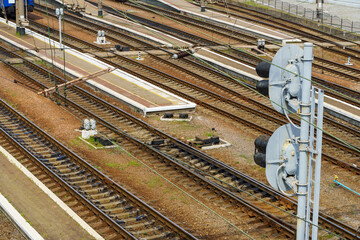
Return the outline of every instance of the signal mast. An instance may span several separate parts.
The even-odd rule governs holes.
[[[256,152],[254,156],[255,162],[259,165],[266,168],[266,176],[270,185],[277,190],[288,196],[298,196],[297,223],[297,229],[296,240],[305,240],[309,239],[311,229],[312,240],[317,240],[320,186],[322,139],[323,115],[323,107],[324,91],[315,87],[311,87],[311,79],[312,63],[313,57],[312,53],[313,43],[304,43],[304,50],[296,45],[286,45],[279,50],[275,56],[269,69],[268,92],[270,99],[275,110],[285,115],[290,123],[282,126],[276,130],[269,139],[263,135],[256,139],[255,144]],[[288,116],[293,113],[298,113],[301,118],[301,127],[294,124]]]

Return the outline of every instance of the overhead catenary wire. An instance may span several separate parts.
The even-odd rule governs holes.
[[[55,73],[54,59],[56,52],[55,47],[55,45],[53,49],[51,44],[52,40],[51,41],[50,27],[48,11],[47,0],[45,0],[46,9],[47,17],[48,33],[49,43],[51,55],[52,69],[54,75]],[[58,93],[59,92],[58,90],[56,77],[54,80],[56,92]],[[58,97],[57,104],[60,104],[60,100]],[[51,81],[51,76],[49,73],[49,78]]]
[[[300,119],[302,119],[300,115],[296,113],[292,113],[291,111],[277,103],[273,101],[269,98],[263,95],[254,89],[251,88],[239,79],[235,78],[228,73],[210,64],[202,59],[198,57],[193,54],[190,54],[195,58],[211,68],[212,68],[231,78],[250,90],[251,91],[266,99],[276,105],[280,107],[286,111],[292,114]],[[138,21],[128,16],[127,14],[120,11],[105,3],[103,4],[122,15],[131,20],[139,24],[143,27],[151,31],[158,36],[169,43],[181,49],[181,47],[167,39],[162,36],[159,33],[148,28]],[[318,127],[307,121],[308,123],[312,125],[316,128],[326,133],[340,142],[344,144],[355,151],[360,152],[360,150],[352,145],[328,132],[323,129],[319,129]],[[187,27],[189,27],[185,24],[183,24],[151,9],[149,9],[141,5],[140,7],[152,12],[153,12],[166,18]],[[265,60],[258,56],[244,51],[244,50],[235,47],[234,49],[238,50],[246,54],[249,54],[261,60]],[[295,74],[290,71],[280,66],[276,65],[269,61],[267,62],[274,66],[279,68],[292,74]],[[128,0],[136,5],[140,4],[132,0]],[[310,81],[312,80],[300,76],[304,80]],[[321,84],[320,84],[319,85],[327,89],[331,89]],[[337,92],[341,95],[345,96],[347,95],[341,94],[343,93]],[[355,101],[360,103],[360,101],[353,99]],[[228,46],[231,48],[233,46]],[[226,43],[222,42],[226,45]],[[188,28],[192,29],[191,27]],[[202,31],[197,31],[200,32]]]
[[[197,58],[200,62],[201,61],[205,64],[206,64],[212,68],[216,69],[216,70],[221,72],[225,75],[233,79],[246,87],[250,90],[256,92],[254,93],[258,94],[272,102],[270,99],[265,96],[264,96],[255,90],[246,85],[242,83],[243,82],[238,80],[240,79],[235,78],[227,73],[217,68],[203,60],[195,56],[193,57]],[[343,140],[337,137],[322,129],[320,129],[324,132],[328,134],[333,137],[340,142],[341,142],[354,150],[360,152],[359,149],[356,148],[350,144],[349,144]],[[301,118],[297,113],[293,114],[301,119]],[[285,111],[289,111],[289,110],[283,107],[283,106],[279,106],[282,107]],[[169,40],[165,39],[163,39],[170,43],[171,43]],[[255,55],[252,56],[254,56],[260,59],[262,59]],[[128,19],[132,19],[130,17],[126,16]],[[246,53],[251,55],[253,54],[246,52]],[[329,87],[323,86],[324,88],[328,88]],[[274,104],[279,105],[279,104],[273,102]],[[52,49],[50,43],[50,50]],[[236,49],[242,51],[244,52],[244,51],[240,49]],[[284,70],[288,71],[289,70],[283,69]],[[122,14],[124,13],[119,12]],[[132,20],[135,21],[136,23],[136,20]],[[109,7],[113,8],[110,6],[109,6]],[[152,11],[151,8],[150,11]],[[346,96],[343,94],[342,94],[342,95]],[[51,53],[52,55],[52,50]],[[53,56],[52,59],[53,61]]]
[[[116,11],[117,11],[117,10],[110,6],[106,4],[104,5],[106,5]],[[138,22],[137,21],[132,19],[133,21],[137,22],[137,23],[142,25],[142,24]],[[127,16],[128,19],[130,19],[132,18]],[[120,12],[120,14],[124,14],[122,13]],[[216,69],[220,71],[222,70]],[[311,222],[310,224],[312,224]],[[320,226],[319,228],[321,228]],[[332,234],[334,234],[333,232]],[[145,26],[143,26],[143,27],[144,27]],[[176,44],[175,43],[175,45],[176,45]],[[252,90],[252,89],[251,88],[251,90]],[[257,93],[257,92],[256,91],[256,93]],[[260,95],[261,95],[261,94],[260,93]],[[262,94],[262,96],[263,96],[263,95]],[[264,95],[264,97],[265,97],[265,96]],[[286,108],[286,110],[287,110],[287,109]],[[316,127],[316,126],[315,125],[315,127]],[[330,135],[331,135],[331,134],[330,133]],[[340,138],[340,140],[341,140],[341,139]],[[336,234],[335,233],[335,235],[336,235]]]
[[[155,13],[167,19],[175,22],[192,30],[196,30],[196,31],[209,37],[210,37],[210,35],[192,27],[166,16],[167,15],[158,12],[145,6],[140,4],[135,1],[131,0],[128,1],[131,2],[139,7]],[[226,47],[234,49],[243,53],[246,54],[250,55],[262,61],[264,61],[281,69],[290,73],[292,73],[290,71],[280,66],[274,64],[270,61],[266,59],[264,59],[256,55],[249,52],[245,51],[240,48],[235,47],[219,39],[216,39]],[[338,91],[332,89],[322,84],[318,83],[318,85],[328,90],[333,91],[337,93],[342,96],[352,100],[358,103],[360,103],[360,101],[351,97],[348,96]],[[139,22],[133,19],[132,19],[125,14],[127,18],[140,24]],[[257,26],[254,24],[250,24],[244,27],[251,28],[250,26]],[[305,78],[302,76],[300,76],[301,78],[310,81],[312,80]],[[106,5],[114,10],[116,10],[114,8],[108,5]],[[124,13],[118,11],[118,13],[124,15]],[[213,68],[217,69],[216,67],[209,65]],[[200,60],[200,59],[195,56],[194,57],[196,58]],[[175,45],[177,44],[172,44]]]
[[[99,134],[104,137],[117,147],[123,152],[127,154],[129,156],[134,159],[154,173],[163,179],[174,187],[180,191],[211,212],[237,230],[246,236],[250,239],[254,240],[256,240],[243,230],[238,227],[212,209],[189,193],[182,189],[174,183],[147,164],[119,145],[115,142],[110,139],[106,136],[100,133]],[[114,129],[109,126],[100,122],[97,124],[100,124],[107,128],[109,128],[115,132],[119,132],[118,130]],[[63,109],[76,118],[82,122],[82,120],[72,113],[65,108],[61,106]],[[119,134],[124,134],[132,138],[132,137],[128,135],[124,132],[120,132],[121,133]],[[90,117],[82,113],[78,113],[86,117]]]
[[[176,161],[177,162],[181,163],[197,172],[199,172],[211,178],[213,178],[225,185],[229,186],[228,187],[244,193],[257,199],[290,215],[296,218],[298,218],[296,215],[269,202],[263,199],[240,188],[234,186],[228,183],[197,168],[189,164],[162,152],[159,150],[148,145],[147,146],[151,148],[155,151],[159,152]],[[123,151],[148,168],[153,172],[158,175],[162,178],[164,179],[172,185],[176,186],[176,188],[183,192],[185,192],[187,196],[189,194],[177,186],[168,179],[155,170],[153,169],[142,161],[137,158],[125,149],[120,146],[115,142],[110,139],[107,136],[100,134],[104,137],[110,141],[115,145],[119,147]],[[317,226],[318,228],[327,232],[337,237],[339,237],[339,239],[346,239],[335,233],[318,225],[316,225],[311,222],[309,222],[309,224]],[[118,130],[111,127],[100,122],[97,124],[100,124],[107,128],[108,128],[120,134],[124,134],[132,138],[131,136],[127,135],[127,133]],[[81,121],[82,120],[64,108],[64,110],[68,111],[69,113]],[[195,197],[191,196],[191,198],[200,203],[203,204],[198,200]],[[208,208],[205,204],[205,206],[203,206],[210,210],[212,209]],[[86,117],[90,117],[85,115],[82,113],[80,113]],[[307,222],[306,219],[305,222]]]

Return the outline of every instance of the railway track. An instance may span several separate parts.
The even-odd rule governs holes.
[[[248,33],[241,32],[235,29],[225,27],[221,25],[218,25],[212,22],[205,22],[196,18],[172,11],[159,8],[154,6],[148,5],[143,3],[138,5],[128,3],[126,4],[130,6],[139,9],[149,11],[149,9],[162,14],[179,22],[201,29],[209,31],[213,31],[221,33],[228,37],[232,36],[231,37],[238,43],[246,44],[256,46],[258,37],[255,36]],[[342,79],[351,80],[355,82],[359,82],[360,78],[360,70],[331,61],[325,59],[317,56],[314,56],[313,68],[321,72],[325,72],[331,76],[337,77]],[[224,44],[225,40],[217,43],[220,45]],[[238,51],[239,56],[245,54],[242,52]],[[143,6],[147,9],[140,8],[139,5]],[[275,26],[270,24],[271,26],[275,28]],[[231,44],[226,44],[231,47]],[[114,11],[113,14],[117,14]],[[132,19],[133,15],[130,16]]]
[[[207,76],[190,73],[195,71],[193,65],[197,67],[197,73],[202,66],[191,64],[182,64],[181,69],[175,64],[155,56],[151,55],[154,61],[160,61],[168,66],[172,70],[176,69],[179,73],[187,68],[187,73],[195,77],[197,81],[201,80],[205,84],[212,84],[209,89],[199,87],[193,83],[179,79],[125,57],[118,55],[112,59],[97,57],[108,64],[121,69],[148,81],[158,86],[192,101],[234,120],[251,127],[262,133],[270,135],[280,126],[286,124],[283,117],[270,107],[266,100],[256,96],[246,93],[248,89],[237,86],[239,92],[232,90],[233,85],[224,86],[215,82],[220,78],[218,74],[215,79],[208,75],[209,69],[201,68],[202,72],[206,71]],[[334,164],[336,164],[357,174],[360,174],[359,163],[358,161],[360,154],[357,150],[337,142],[330,135],[325,134],[324,145],[324,155],[325,159]],[[352,128],[344,126],[329,118],[327,118],[323,127],[332,134],[345,140],[354,146],[360,146],[360,132]],[[93,52],[105,51],[103,48],[81,40],[69,35],[65,34],[64,38],[71,47],[80,51],[93,49]],[[42,27],[44,32],[47,28],[38,24],[37,27]],[[213,93],[215,86],[219,93]],[[181,60],[176,62],[177,64],[185,61]],[[192,90],[196,90],[195,94]],[[209,71],[215,74],[214,71]],[[272,112],[272,115],[267,114]]]
[[[313,77],[313,81],[315,82],[315,86],[321,87],[324,86],[328,92],[328,95],[356,106],[360,107],[360,96],[358,92],[340,85],[325,80],[318,77]],[[351,79],[354,81],[358,82],[359,78],[360,70],[354,68],[350,68],[337,63],[319,57],[315,57],[313,65],[314,68],[328,73],[330,75],[342,78]],[[228,57],[234,58],[239,61],[243,62],[248,65],[253,66],[261,61],[259,58],[249,54],[245,54],[242,52],[232,47],[231,46],[231,50],[235,53],[231,56],[228,55]],[[182,19],[182,21],[192,22],[196,21],[201,22],[203,24],[197,23],[197,27],[204,27],[204,22],[190,17],[175,13],[171,11],[165,10],[151,6],[146,6],[152,8],[165,14],[166,13],[168,17],[174,18],[176,15],[176,20]],[[227,29],[221,26],[214,25],[213,23],[207,23],[207,29],[215,29],[219,32],[218,28],[224,29],[221,31],[226,31],[228,35],[233,35],[237,32],[230,29]],[[124,16],[109,8],[106,8],[106,10],[117,16],[122,17]],[[254,42],[257,42],[255,37],[251,43],[251,41],[247,41],[248,44],[254,45]],[[186,38],[187,41],[192,41],[193,45],[198,43],[190,38]],[[157,23],[158,29],[161,30],[159,27],[161,24]],[[147,21],[141,18],[143,23]],[[136,16],[136,19],[140,19],[140,17]],[[181,38],[181,34],[176,36]],[[218,43],[219,46],[223,43]],[[147,24],[150,26],[153,24]],[[130,16],[132,19],[133,15]],[[179,31],[175,32],[178,33]]]
[[[15,156],[42,181],[56,189],[60,186],[63,192],[59,194],[64,196],[64,192],[70,194],[71,198],[67,199],[68,205],[76,206],[77,212],[83,216],[89,223],[107,239],[197,239],[171,221],[100,172],[23,116],[2,100],[0,100],[0,144],[6,148],[11,154]]]
[[[85,116],[94,118],[107,127],[98,127],[98,131],[102,132],[118,142],[120,144],[133,152],[137,152],[136,156],[139,156],[139,149],[141,157],[153,162],[162,168],[166,168],[167,173],[173,177],[175,182],[180,182],[186,185],[202,197],[216,202],[219,207],[225,207],[227,211],[231,211],[238,216],[249,218],[248,222],[254,224],[258,227],[267,232],[266,236],[279,238],[294,237],[295,232],[292,226],[283,219],[278,218],[271,213],[261,209],[254,198],[248,197],[247,199],[230,192],[185,167],[180,165],[167,154],[161,152],[148,143],[155,139],[159,139],[159,133],[156,135],[149,130],[145,130],[144,127],[151,128],[150,126],[128,114],[124,117],[125,112],[113,106],[75,86],[75,90],[68,90],[66,101],[63,96],[59,96],[67,105],[71,109],[76,113],[80,113]],[[27,79],[27,85],[34,89],[43,89],[47,85],[52,86],[54,82],[49,80],[48,74],[52,74],[44,69],[26,61],[26,66],[16,66],[16,71]],[[162,144],[162,148],[171,143],[167,141],[167,144]],[[53,76],[55,78],[61,83],[61,78]],[[134,127],[134,119],[139,126]],[[189,157],[193,151],[190,146]],[[87,184],[93,184],[94,182],[88,182],[84,180]],[[256,217],[257,221],[255,223],[252,217]],[[22,58],[13,54],[10,55]],[[59,155],[54,155],[53,159]],[[62,163],[63,158],[59,159]],[[83,175],[80,171],[79,175]],[[263,202],[262,205],[267,205]]]
[[[83,18],[80,18],[74,15],[66,14],[65,16],[65,20],[74,25],[80,26],[85,30],[92,32],[95,34],[99,27],[100,26],[107,32],[107,36],[112,42],[116,42],[120,45],[128,46],[140,50],[149,49],[153,48],[153,44],[139,39],[132,36],[127,36],[125,32],[121,32],[114,27],[109,25],[105,25],[98,23],[91,22]],[[318,87],[324,86],[327,87],[327,94],[335,98],[346,102],[356,106],[360,107],[360,97],[358,92],[340,85],[332,83],[323,79],[316,77],[312,77],[317,87],[316,83],[322,85]],[[236,49],[232,49],[233,54],[226,54],[222,52],[217,51],[217,53],[221,54],[239,61],[251,66],[255,67],[260,61],[257,57],[251,55],[247,55],[241,52]],[[45,8],[40,6],[39,5],[41,13],[45,13]],[[340,71],[337,75],[343,75]],[[330,62],[324,59],[322,59],[326,62]],[[124,39],[127,41],[124,44]]]
[[[226,8],[221,4],[218,3],[216,8],[208,7],[209,9],[220,12],[227,15],[228,14],[227,9],[229,12],[229,14],[243,19],[250,20],[257,23],[268,26],[288,32],[292,34],[296,34],[305,39],[310,39],[316,43],[323,42],[333,44],[336,48],[325,49],[332,52],[346,57],[351,56],[354,60],[359,61],[360,59],[360,55],[359,57],[360,50],[356,48],[345,47],[338,42],[350,42],[358,46],[359,44],[343,37],[327,33],[314,28],[306,27],[306,30],[304,30],[304,26],[298,23],[287,20],[272,16],[268,14],[245,7],[244,5],[240,6],[233,4],[228,4]],[[323,46],[319,45],[319,46],[324,48]]]
[[[315,76],[312,76],[312,81],[314,86],[325,89],[327,95],[339,100],[346,102],[354,106],[360,107],[360,94],[358,91],[336,84]],[[254,56],[248,55],[244,57],[239,50],[235,49],[231,49],[231,51],[227,51],[227,53],[219,51],[212,49],[212,51],[224,56],[246,64],[255,68],[261,60]]]
[[[189,168],[198,173],[214,180],[213,184],[217,184],[222,186],[222,188],[227,187],[227,190],[233,193],[238,197],[247,199],[251,196],[239,191],[239,187],[244,187],[253,194],[267,197],[271,199],[277,199],[277,204],[293,211],[297,208],[294,201],[285,197],[266,186],[234,170],[189,146],[163,133],[154,130],[149,126],[137,119],[135,119],[122,111],[108,105],[104,106],[102,101],[93,96],[89,100],[82,96],[69,96],[69,99],[73,98],[78,101],[80,106],[73,104],[71,106],[75,111],[82,112],[86,115],[93,117],[107,126],[111,126],[110,129],[119,132],[123,131],[119,129],[126,129],[126,133],[131,133],[132,136],[137,137],[143,142],[148,142],[157,138],[163,139],[166,144],[153,147],[161,152],[156,151],[152,153],[162,160],[166,159],[166,164],[176,169],[184,169]],[[340,231],[346,236],[350,234],[349,236],[353,235],[352,230],[341,223],[322,214],[322,224],[328,228]],[[132,122],[119,127],[119,119],[123,118],[126,116],[138,125],[148,130],[140,129],[134,129]],[[85,110],[85,105],[88,106],[91,105],[91,112]],[[141,146],[149,151],[154,149],[147,146]],[[219,190],[215,190],[211,187],[210,189],[220,195]],[[284,215],[280,220],[289,216]],[[98,117],[101,113],[105,117]],[[122,120],[121,122],[125,122],[130,120]],[[144,136],[149,136],[144,140]],[[237,188],[230,187],[235,185]],[[45,76],[49,76],[46,72]],[[112,121],[108,123],[106,120]],[[140,149],[137,145],[136,149]],[[181,168],[180,163],[183,165]]]

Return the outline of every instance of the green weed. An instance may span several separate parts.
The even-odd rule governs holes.
[[[155,177],[151,177],[151,178],[147,183],[150,188],[157,187],[161,187],[163,184],[160,177],[158,176],[153,176]]]

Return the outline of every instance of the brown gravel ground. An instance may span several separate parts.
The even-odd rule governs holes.
[[[25,240],[25,239],[20,232],[14,225],[7,217],[2,211],[0,208],[0,239],[3,240]]]
[[[240,235],[216,217],[160,178],[119,150],[101,150],[95,151],[84,145],[77,138],[78,134],[73,130],[81,125],[80,120],[76,119],[47,99],[38,96],[11,83],[0,79],[0,96],[5,99],[45,130],[82,156],[103,172],[113,177],[113,179],[149,203],[167,216],[172,216],[177,223],[207,239],[234,239]],[[205,151],[209,154],[229,165],[261,181],[266,183],[265,170],[252,163],[254,149],[253,142],[257,136],[251,131],[199,107],[193,115],[194,119],[191,123],[183,122],[159,122],[159,116],[152,116],[143,120],[176,137],[185,141],[196,136],[206,136],[212,134],[218,135],[234,145],[229,148]],[[321,209],[330,214],[355,227],[360,225],[360,213],[358,207],[358,197],[332,184],[332,179],[335,174],[339,175],[341,181],[353,189],[358,189],[356,177],[325,163],[323,167],[321,202]],[[77,33],[77,36],[84,39],[89,38],[88,34],[68,25],[65,30]],[[130,108],[123,106],[111,99],[110,102],[117,105],[130,112]],[[348,82],[334,78],[332,80],[337,83],[347,84]],[[229,219],[236,217],[230,213],[225,215]],[[57,28],[57,23],[53,18],[50,22]],[[161,18],[160,22],[170,24],[167,20]],[[133,113],[138,117],[142,118],[141,114]],[[251,232],[251,226],[245,227]],[[109,1],[108,4],[119,5]],[[348,87],[355,87],[351,83]],[[213,127],[217,131],[210,131]],[[184,26],[178,26],[181,30]],[[240,222],[238,218],[235,222]]]
[[[208,239],[235,239],[241,235],[225,223],[156,175],[119,150],[93,150],[83,144],[77,139],[78,135],[74,130],[80,126],[81,122],[50,101],[8,81],[0,80],[0,97],[7,101],[44,129],[109,176],[129,190],[149,203],[165,215],[169,216],[182,226],[192,232],[196,232],[198,236]],[[209,111],[199,108],[193,115],[193,122],[165,122],[159,121],[159,116],[155,115],[144,119],[140,114],[134,114],[162,130],[180,139],[185,141],[196,136],[206,136],[212,134],[218,135],[233,144],[233,147],[206,151],[209,154],[229,165],[261,181],[266,183],[265,171],[253,163],[252,159],[254,150],[253,141],[256,135],[239,125],[215,115]],[[321,208],[330,214],[341,219],[354,227],[360,225],[359,219],[358,198],[347,191],[333,185],[332,180],[334,175],[338,174],[341,180],[354,189],[358,187],[353,176],[349,175],[349,179],[344,179],[338,169],[323,163]],[[227,219],[239,221],[232,213],[224,214]],[[5,70],[6,76],[11,79],[16,77],[10,72]],[[251,226],[240,225],[239,227],[252,232]],[[122,106],[115,101],[110,101],[116,105]],[[215,131],[210,130],[215,127]]]
[[[73,130],[77,128],[81,125],[80,120],[76,119],[51,101],[19,86],[9,81],[1,79],[0,84],[0,97],[6,101],[47,132],[56,138],[110,177],[167,216],[168,216],[181,226],[193,233],[198,237],[206,239],[242,239],[243,235],[232,228],[208,210],[198,204],[172,186],[125,154],[117,149],[109,150],[94,150],[83,144],[77,138],[79,134]],[[239,227],[248,231],[255,230],[248,226],[241,225],[242,220],[230,213],[225,214],[223,209],[221,214],[228,219],[237,223]],[[12,79],[17,77],[5,69],[0,63],[0,68],[7,78]],[[215,208],[215,205],[209,204],[209,207]]]

